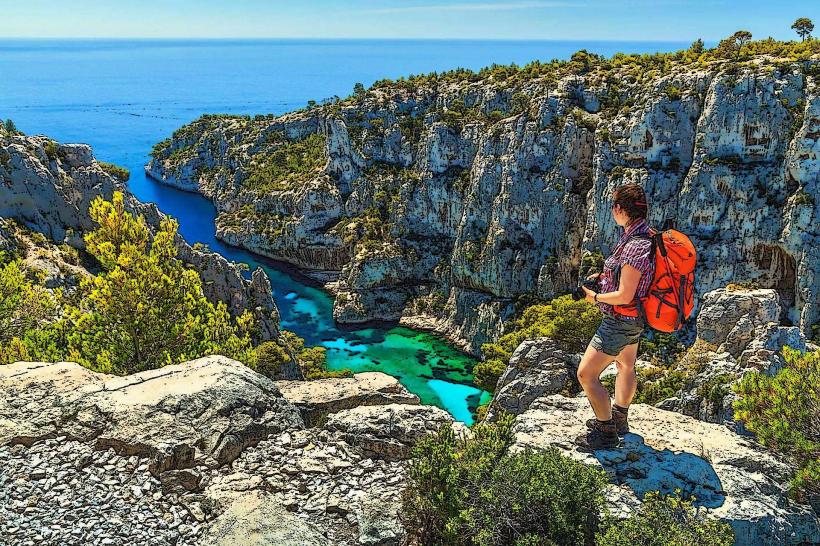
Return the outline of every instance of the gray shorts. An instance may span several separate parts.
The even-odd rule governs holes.
[[[590,345],[599,351],[611,356],[616,356],[627,346],[638,342],[644,330],[643,320],[640,319],[630,320],[621,319],[605,313],[602,321],[591,341]]]

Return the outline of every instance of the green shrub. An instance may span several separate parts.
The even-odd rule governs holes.
[[[261,374],[271,378],[277,378],[281,372],[285,364],[291,362],[291,357],[283,346],[273,341],[268,341],[261,344],[255,348],[256,356],[256,362],[252,369]]]
[[[701,510],[694,508],[692,502],[673,496],[662,497],[655,493],[649,493],[643,498],[643,503],[636,513],[625,519],[608,518],[596,540],[597,544],[609,546],[730,546],[735,542],[731,525],[709,517]]]
[[[292,332],[284,330],[281,334],[279,342],[287,346],[291,353],[296,356],[305,379],[311,380],[316,379],[340,377],[351,377],[352,373],[349,369],[335,370],[327,370],[326,349],[320,346],[312,347],[305,347],[304,340]]]
[[[76,301],[60,301],[60,319],[41,310],[53,307],[54,303],[44,289],[19,284],[20,276],[13,271],[6,277],[10,295],[3,294],[3,308],[10,307],[11,325],[0,325],[0,329],[14,337],[0,348],[2,360],[30,359],[54,361],[71,360],[96,371],[119,374],[127,374],[214,354],[223,354],[251,365],[255,363],[250,336],[254,326],[253,316],[248,312],[233,320],[224,304],[214,305],[203,296],[201,277],[178,260],[175,240],[177,223],[166,219],[155,233],[151,233],[142,217],[133,215],[124,209],[123,193],[115,192],[111,202],[99,197],[92,202],[89,213],[99,227],[85,237],[87,251],[99,264],[102,272],[92,277],[83,277]],[[26,316],[25,322],[15,318],[15,314]],[[0,320],[7,313],[0,308]]]
[[[124,168],[112,163],[98,161],[98,165],[108,174],[121,181],[122,182],[127,182],[130,177],[130,173],[128,169]]]
[[[668,85],[664,90],[667,97],[670,101],[678,101],[682,98],[682,94],[681,90],[677,87],[672,85]]]
[[[298,183],[307,181],[320,173],[326,159],[324,151],[325,137],[314,133],[299,141],[287,143],[269,154],[262,154],[254,158],[254,162],[249,167],[249,177],[242,182],[245,188],[260,192],[284,191],[295,187]]]
[[[554,449],[542,452],[526,451],[508,455],[507,449],[512,440],[512,417],[504,416],[496,423],[480,423],[474,426],[472,438],[459,437],[450,426],[445,426],[436,434],[423,439],[415,446],[408,471],[408,483],[403,495],[403,522],[411,538],[422,545],[452,545],[479,546],[541,544],[590,544],[603,506],[604,473],[564,456]]]
[[[474,382],[476,386],[486,391],[491,393],[495,391],[496,385],[500,377],[506,368],[509,357],[505,360],[498,358],[487,359],[476,363],[473,369]]]
[[[0,345],[11,342],[13,338],[23,336],[27,332],[54,319],[57,309],[57,301],[49,291],[33,282],[27,278],[25,267],[19,260],[13,260],[0,267]]]
[[[7,134],[12,136],[15,135],[22,134],[17,128],[15,123],[10,119],[6,119],[5,124],[0,120],[0,129],[4,129]]]
[[[601,313],[596,307],[583,300],[575,301],[568,295],[551,300],[549,303],[532,305],[524,310],[521,317],[507,325],[512,330],[503,336],[495,343],[484,344],[481,348],[483,360],[474,369],[477,384],[489,392],[493,392],[499,376],[503,371],[516,347],[523,341],[540,337],[548,337],[553,339],[559,347],[566,351],[575,353],[583,351],[600,323]]]
[[[782,350],[787,364],[772,377],[755,371],[746,375],[735,388],[739,398],[735,403],[735,417],[744,423],[748,429],[756,434],[761,443],[791,459],[799,468],[792,482],[793,492],[798,499],[820,495],[820,407],[820,351],[803,353],[786,347]]]
[[[58,157],[58,149],[57,145],[54,141],[48,140],[43,146],[44,151],[49,160],[55,161]]]
[[[794,199],[794,205],[799,206],[801,205],[814,206],[814,199],[811,194],[805,191],[801,191],[796,193]]]

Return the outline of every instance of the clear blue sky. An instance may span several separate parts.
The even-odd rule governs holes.
[[[0,0],[0,37],[229,37],[415,38],[601,40],[689,40],[699,37],[711,42],[742,28],[751,31],[755,37],[794,38],[790,26],[797,17],[811,17],[820,25],[820,0],[626,0],[333,0]]]

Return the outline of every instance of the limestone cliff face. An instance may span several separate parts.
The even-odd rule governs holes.
[[[0,218],[13,219],[59,243],[64,242],[77,248],[84,246],[83,234],[96,227],[88,213],[89,205],[98,195],[110,199],[114,190],[126,193],[126,205],[131,211],[144,215],[150,226],[158,226],[164,215],[152,204],[142,203],[129,193],[122,182],[110,175],[94,160],[91,147],[81,144],[59,144],[43,136],[11,136],[0,132]],[[245,279],[237,265],[216,253],[194,249],[179,236],[176,241],[181,260],[194,266],[202,278],[205,294],[212,302],[223,301],[232,313],[239,314],[247,309],[255,313],[259,321],[261,339],[271,339],[279,335],[279,314],[272,297],[270,283],[267,276],[261,269],[254,272],[250,280]],[[0,232],[0,247],[3,238]]]
[[[618,236],[610,216],[611,194],[620,183],[637,182],[645,186],[651,201],[651,222],[659,227],[669,217],[693,239],[700,253],[697,294],[743,280],[779,292],[785,316],[806,331],[820,318],[820,142],[820,92],[817,61],[791,63],[758,56],[747,63],[675,64],[654,71],[632,65],[558,69],[536,74],[451,75],[378,85],[359,96],[278,117],[247,118],[207,116],[177,131],[172,139],[158,145],[146,172],[158,180],[209,196],[218,208],[217,234],[225,241],[309,269],[338,271],[336,318],[347,323],[382,317],[433,327],[473,350],[499,335],[518,297],[550,298],[573,287],[585,252],[607,252]]]

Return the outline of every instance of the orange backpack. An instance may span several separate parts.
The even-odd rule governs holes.
[[[691,316],[694,306],[694,271],[696,263],[696,249],[688,237],[677,230],[671,229],[660,232],[651,231],[652,251],[655,255],[655,270],[652,282],[646,296],[638,299],[634,303],[614,307],[615,313],[628,317],[643,316],[648,326],[660,332],[670,333],[679,330]]]

